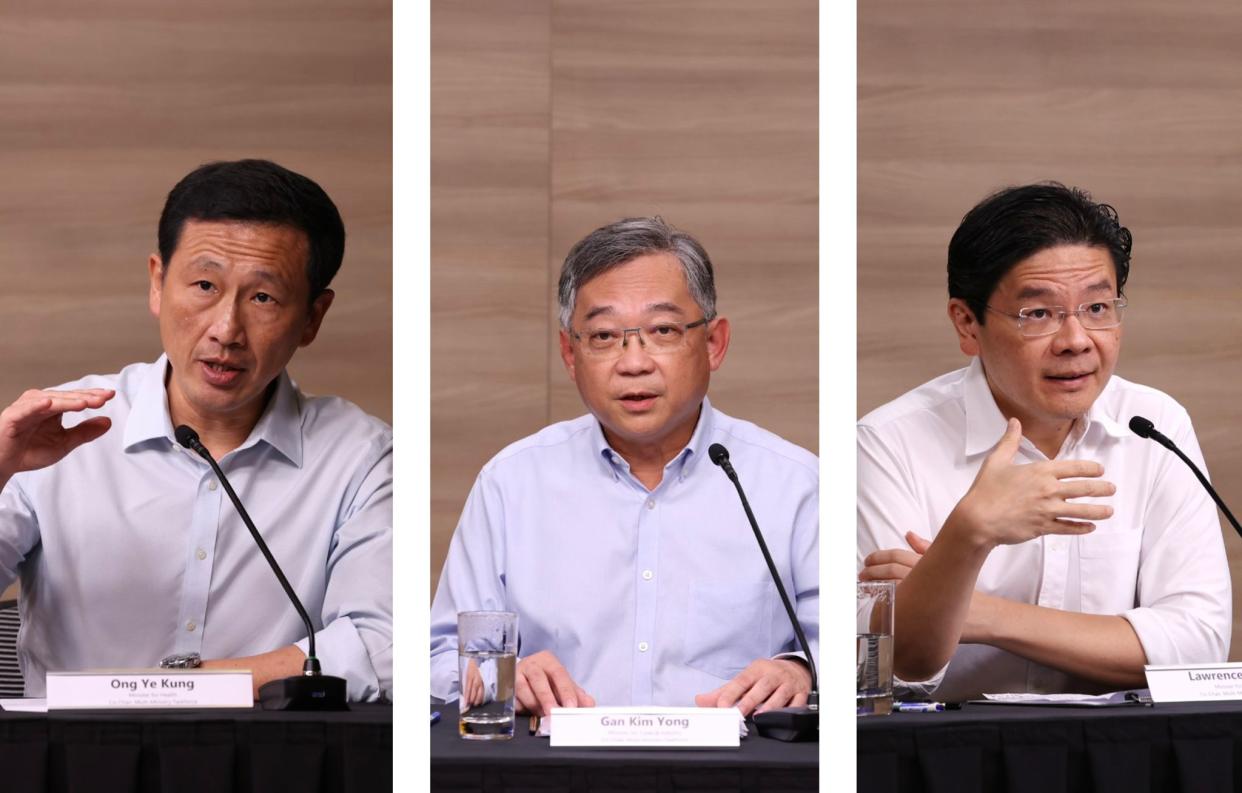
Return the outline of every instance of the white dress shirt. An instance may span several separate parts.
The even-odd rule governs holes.
[[[1049,535],[1021,544],[996,547],[983,565],[976,584],[979,591],[1020,602],[1069,611],[1122,616],[1132,624],[1150,664],[1219,662],[1227,657],[1231,628],[1230,578],[1215,506],[1191,471],[1168,450],[1127,430],[1133,415],[1146,416],[1203,469],[1203,459],[1186,410],[1162,392],[1113,376],[1084,418],[1077,422],[1055,459],[1097,460],[1118,491],[1112,498],[1081,500],[1112,504],[1115,513],[1087,535]],[[858,424],[858,567],[872,550],[908,547],[903,535],[911,530],[932,540],[1005,431],[1006,421],[995,403],[977,357],[969,367],[937,378],[866,415]],[[960,644],[942,676],[915,689],[949,701],[976,697],[985,692],[1092,692],[1100,686],[990,646]],[[1024,437],[1014,463],[1038,462],[1048,459]]]
[[[98,414],[111,417],[113,426],[100,438],[77,449],[51,467],[14,476],[0,494],[0,588],[21,575],[19,658],[29,696],[43,696],[46,671],[155,666],[166,654],[196,652],[206,659],[260,654],[296,643],[306,652],[305,628],[207,463],[175,442],[164,385],[165,357],[152,364],[134,364],[116,375],[88,377],[62,388],[115,388],[116,396],[101,408],[64,416],[66,427]],[[311,617],[324,673],[346,677],[351,700],[374,698],[391,687],[392,623],[391,566],[392,429],[342,399],[304,396],[283,372],[270,402],[246,442],[218,461]]]
[[[448,700],[459,692],[456,613],[469,610],[513,610],[519,615],[519,656],[550,650],[599,705],[694,705],[694,696],[721,686],[755,660],[798,651],[795,636],[732,482],[708,457],[708,446],[717,441],[727,448],[784,585],[815,654],[818,642],[818,461],[812,454],[750,423],[724,415],[704,400],[700,419],[688,445],[666,465],[662,482],[650,492],[609,445],[593,415],[555,424],[504,449],[483,468],[471,492],[451,543],[431,612],[431,694]]]

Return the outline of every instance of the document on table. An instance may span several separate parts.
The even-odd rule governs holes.
[[[970,704],[1034,705],[1051,706],[1108,707],[1151,703],[1150,692],[1146,689],[1112,692],[1099,695],[1091,695],[1068,693],[1045,694],[1009,693],[984,694],[982,699],[969,701]]]

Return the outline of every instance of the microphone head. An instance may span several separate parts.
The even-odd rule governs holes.
[[[175,427],[175,438],[182,446],[195,451],[200,444],[199,435],[195,430],[185,424]]]
[[[714,443],[709,446],[708,452],[710,460],[719,467],[729,461],[729,452],[722,444]]]
[[[1136,415],[1132,417],[1129,423],[1129,428],[1137,435],[1143,438],[1151,438],[1155,429],[1153,422],[1144,417]]]

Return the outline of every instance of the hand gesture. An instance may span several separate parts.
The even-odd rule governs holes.
[[[29,390],[0,414],[0,487],[15,473],[43,468],[58,462],[76,447],[99,437],[110,428],[111,422],[107,417],[92,417],[69,430],[62,426],[62,414],[103,406],[116,392],[108,389],[83,389],[73,391]]]
[[[945,526],[960,522],[968,530],[975,541],[990,548],[1003,544],[1018,544],[1046,534],[1084,534],[1094,530],[1093,520],[1108,519],[1113,513],[1111,506],[1070,502],[1074,498],[1112,496],[1116,489],[1112,483],[1098,478],[1104,474],[1103,467],[1097,462],[1082,460],[1058,460],[1019,465],[1013,463],[1021,438],[1021,426],[1017,419],[1010,419],[1006,432],[992,453],[986,458],[970,488],[955,508]]]
[[[864,567],[859,573],[858,577],[860,581],[875,580],[903,580],[915,566],[930,546],[930,541],[910,530],[905,536],[911,549],[882,549],[869,554],[864,560]]]
[[[574,682],[563,665],[551,652],[542,651],[519,661],[517,667],[515,692],[518,712],[544,717],[549,715],[552,707],[595,707],[595,700]]]
[[[753,662],[727,683],[709,692],[696,695],[695,704],[700,707],[727,707],[736,706],[744,716],[757,712],[794,705],[799,706],[806,704],[810,690],[810,670],[800,662],[792,659],[761,659]]]

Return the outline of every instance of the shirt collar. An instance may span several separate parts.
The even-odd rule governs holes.
[[[707,456],[707,448],[711,441],[714,427],[713,412],[709,399],[705,396],[702,402],[699,418],[691,438],[687,445],[665,466],[665,479],[680,467],[679,476],[683,477],[688,474],[697,460]],[[603,432],[602,426],[597,419],[592,422],[591,434],[593,446],[607,474],[615,478],[618,474],[618,469],[629,472],[629,463],[610,446]]]
[[[962,380],[963,403],[965,408],[967,425],[965,452],[967,457],[990,451],[1005,432],[1007,421],[997,406],[986,379],[980,359],[976,356],[972,360]],[[1095,426],[1107,435],[1115,438],[1126,437],[1127,431],[1105,408],[1105,396],[1111,387],[1111,377],[1110,382],[1092,404],[1083,418],[1072,430],[1073,437],[1081,439]]]
[[[126,423],[123,443],[126,452],[147,441],[166,438],[170,444],[177,445],[168,406],[165,380],[169,365],[166,355],[162,356],[141,376]],[[247,439],[238,449],[244,449],[264,441],[298,467],[302,465],[302,441],[300,399],[296,388],[286,371],[282,371],[277,380],[276,391]]]

